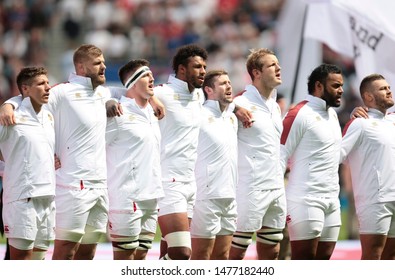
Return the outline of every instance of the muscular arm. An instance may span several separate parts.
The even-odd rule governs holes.
[[[234,112],[237,118],[242,122],[243,126],[243,127],[247,128],[251,127],[254,121],[252,117],[253,117],[250,111],[240,106],[236,105],[235,106]]]
[[[6,126],[15,125],[16,123],[15,117],[14,114],[14,107],[12,104],[6,103],[0,107],[0,125]]]
[[[341,151],[340,155],[339,164],[343,163],[347,158],[349,154],[354,148],[360,144],[362,131],[363,131],[363,127],[361,119],[356,120],[354,119],[355,120],[350,120],[346,125],[343,131],[343,136],[341,144]]]
[[[163,104],[159,99],[154,96],[152,96],[149,100],[149,102],[153,109],[154,109],[155,115],[158,119],[162,119],[165,115],[165,108]]]
[[[4,126],[14,125],[16,124],[16,120],[14,114],[14,110],[18,108],[22,101],[22,95],[18,95],[11,98],[6,101],[0,108],[0,124]]]
[[[283,169],[284,174],[286,173],[289,167],[288,162],[290,158],[294,153],[302,139],[306,130],[305,123],[302,119],[296,118],[298,114],[290,113],[284,118],[283,122],[284,128],[281,136],[280,145],[280,162]]]

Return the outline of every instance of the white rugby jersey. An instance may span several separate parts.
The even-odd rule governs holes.
[[[132,209],[133,206],[131,201],[141,201],[163,197],[163,191],[161,179],[160,160],[160,132],[157,118],[155,117],[152,107],[148,104],[145,109],[141,109],[133,99],[122,96],[120,100],[123,110],[123,114],[119,117],[109,118],[107,125],[106,138],[108,185],[108,189],[110,204],[110,209]]]
[[[51,196],[55,195],[55,178],[54,155],[55,144],[54,121],[52,114],[43,107],[39,113],[35,112],[29,97],[25,97],[20,106],[15,112],[15,116],[17,124],[13,126],[0,126],[0,149],[3,155],[5,164],[3,178],[3,199],[5,203],[27,198],[45,196]]]
[[[233,100],[235,104],[247,109],[252,113],[254,122],[251,128],[244,128],[242,123],[238,121],[238,169],[239,181],[238,186],[243,188],[268,190],[273,189],[284,188],[284,175],[281,168],[280,161],[280,138],[283,128],[281,111],[276,101],[276,90],[274,90],[270,99],[264,99],[253,85],[247,85],[244,92]]]
[[[338,173],[341,142],[342,136],[337,114],[333,108],[326,109],[326,102],[320,98],[308,95],[305,100],[298,104],[288,112],[284,119],[284,130],[281,137],[281,162],[284,172],[288,162],[290,170],[286,191],[287,199],[294,200],[298,200],[306,196],[323,197],[338,197],[339,191],[339,178]]]
[[[196,200],[224,198],[235,198],[235,189],[237,181],[237,119],[229,106],[221,113],[218,101],[211,100],[207,100],[203,105],[202,116],[202,120],[199,135],[197,150],[197,159],[195,171],[197,188]]]
[[[340,161],[349,165],[351,174],[353,190],[355,201],[357,207],[380,202],[384,202],[395,201],[395,115],[391,114],[386,116],[381,112],[375,109],[370,108],[368,112],[369,119],[360,118],[352,119],[344,128]]]
[[[55,119],[56,152],[61,162],[62,167],[56,170],[56,183],[63,186],[79,188],[89,187],[102,188],[106,188],[106,178],[107,174],[106,167],[105,140],[106,120],[107,122],[105,103],[110,97],[109,89],[102,86],[92,89],[91,78],[71,74],[69,78],[69,82],[59,84],[51,88],[47,107],[52,113]],[[16,107],[20,97],[14,97],[17,103],[8,101]],[[94,181],[93,186],[90,181]]]
[[[197,148],[202,107],[201,101],[203,93],[201,89],[196,89],[192,92],[189,91],[187,82],[177,79],[174,75],[170,75],[167,83],[154,87],[155,96],[162,102],[166,109],[166,114],[159,122],[161,133],[161,159],[162,181],[170,181],[191,182],[195,180],[195,176],[194,172],[195,168],[197,152]]]

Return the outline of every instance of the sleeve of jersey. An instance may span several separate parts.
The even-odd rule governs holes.
[[[362,120],[360,119],[351,119],[346,125],[343,130],[343,136],[341,146],[340,156],[339,163],[346,163],[347,157],[353,149],[357,147],[360,143],[360,139],[362,134]]]
[[[15,110],[17,109],[22,102],[22,96],[20,95],[16,96],[15,96],[11,98],[4,102],[5,104],[9,104],[13,105]]]
[[[64,91],[65,91],[66,84],[60,84],[53,86],[50,90],[49,100],[47,106],[48,110],[54,115],[58,108],[60,108],[62,102],[61,102],[65,95]]]
[[[1,142],[5,141],[8,137],[8,126],[1,126],[0,124],[0,142]]]
[[[248,103],[244,97],[240,95],[239,95],[234,98],[232,103],[233,103],[236,109],[236,106],[240,107],[245,108],[247,109],[248,107]]]
[[[301,116],[300,112],[302,108],[307,102],[302,102],[290,110],[284,118],[283,123],[283,131],[281,136],[281,140],[280,150],[281,154],[280,159],[283,170],[285,172],[289,159],[292,155],[296,149],[300,142],[303,136],[305,129],[305,122]]]
[[[125,95],[127,90],[125,88],[119,87],[109,87],[110,93],[111,94],[111,98],[117,101],[118,101],[122,98],[121,97]]]
[[[170,93],[169,89],[168,88],[165,84],[161,84],[154,87],[154,96],[161,102],[166,106],[166,102],[165,97],[166,97],[166,93]]]

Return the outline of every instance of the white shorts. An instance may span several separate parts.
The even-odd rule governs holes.
[[[359,222],[359,230],[360,234],[375,234],[386,235],[391,238],[395,238],[395,202],[385,202],[381,203],[377,203],[366,205],[362,207],[357,207],[356,212]]]
[[[44,197],[30,198],[7,203],[3,205],[3,219],[6,238],[17,238],[29,240],[52,241],[55,237],[55,202],[53,196],[46,196]]]
[[[55,199],[57,211],[56,214],[56,227],[64,231],[69,231],[75,233],[84,234],[86,225],[93,227],[98,232],[106,233],[108,218],[108,196],[107,189],[103,188],[85,188],[81,190],[76,188],[57,186]]]
[[[320,237],[320,241],[337,241],[341,223],[340,202],[338,198],[331,198],[308,197],[304,198],[301,198],[300,201],[287,200],[287,223],[289,235],[291,241],[298,240],[308,240]]]
[[[195,201],[196,193],[196,185],[195,181],[191,182],[162,182],[165,195],[163,198],[158,199],[158,203],[159,209],[158,216],[176,213],[188,213],[188,217],[192,218]]]
[[[238,191],[236,196],[238,217],[237,220],[237,231],[242,232],[255,232],[263,227],[263,226],[276,229],[282,229],[285,227],[286,211],[286,201],[284,188],[279,189],[269,190],[252,190],[247,194],[242,191]]]
[[[156,199],[140,202],[133,202],[134,208],[133,210],[110,210],[109,215],[109,233],[112,235],[138,237],[142,231],[143,232],[156,233],[157,225],[157,216],[158,212],[157,207],[157,203]]]
[[[193,218],[191,224],[191,236],[197,238],[214,238],[218,235],[231,235],[236,231],[237,208],[235,199],[231,198],[224,198],[220,199],[214,199],[200,200],[196,201],[194,211]]]

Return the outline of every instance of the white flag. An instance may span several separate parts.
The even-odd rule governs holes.
[[[308,77],[313,69],[319,65],[322,61],[322,52],[321,43],[316,40],[308,38],[303,38],[303,27],[307,3],[301,0],[287,0],[280,14],[278,23],[276,28],[278,40],[277,45],[277,54],[281,67],[282,85],[278,87],[279,92],[283,94],[287,97],[289,103],[297,103],[304,99],[308,93],[307,86]]]
[[[374,73],[382,74],[393,87],[395,87],[395,16],[393,16],[395,9],[395,1],[387,0],[329,0],[325,1],[316,1],[309,3],[304,36],[308,38],[316,39],[326,44],[334,51],[349,57],[353,58],[357,76],[358,84],[367,75]]]

